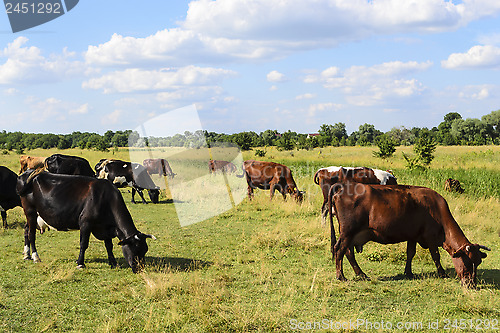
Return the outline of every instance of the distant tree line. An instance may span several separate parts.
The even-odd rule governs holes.
[[[4,151],[13,151],[21,152],[37,148],[52,148],[65,149],[78,147],[84,149],[105,150],[116,147],[141,147],[145,146],[156,147],[182,147],[199,148],[206,145],[235,144],[245,151],[254,147],[275,146],[282,150],[303,149],[309,149],[328,146],[367,146],[383,144],[396,145],[413,145],[420,137],[424,136],[439,145],[475,145],[500,144],[500,109],[485,115],[481,119],[471,118],[463,119],[459,113],[451,112],[445,115],[443,121],[436,127],[430,129],[415,127],[409,129],[405,127],[396,127],[385,133],[366,123],[359,126],[358,130],[348,135],[345,124],[340,122],[335,124],[323,124],[316,134],[304,134],[288,131],[280,133],[276,130],[268,130],[258,133],[251,131],[229,134],[210,132],[201,130],[194,132],[187,131],[173,136],[141,138],[138,133],[130,130],[122,131],[108,131],[102,135],[95,133],[83,132],[74,132],[70,134],[39,134],[16,132],[0,132],[0,148]]]

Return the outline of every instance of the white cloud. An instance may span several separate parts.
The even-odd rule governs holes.
[[[5,95],[15,95],[19,93],[19,90],[15,88],[7,88],[9,89],[5,89],[4,92]]]
[[[296,100],[298,100],[311,99],[316,97],[316,94],[308,93],[304,93],[306,94],[302,94],[295,97]]]
[[[500,47],[489,45],[478,45],[472,47],[465,53],[454,53],[449,56],[447,60],[441,62],[443,68],[460,70],[467,69],[475,69],[479,68],[500,69]]]
[[[341,104],[329,103],[319,103],[317,104],[313,104],[308,107],[308,116],[310,117],[315,116],[317,112],[332,111],[336,111],[343,107],[342,106]]]
[[[274,70],[270,72],[269,72],[266,77],[268,82],[282,82],[286,81],[286,79],[285,75],[275,70]]]
[[[123,110],[121,110],[117,109],[101,118],[101,123],[105,125],[113,124],[117,124],[121,119],[123,114]]]
[[[498,87],[491,85],[470,85],[462,88],[458,94],[459,98],[467,100],[477,100],[477,101],[486,99],[492,96],[494,91],[498,91]]]
[[[270,91],[274,91],[278,90],[278,87],[276,85],[272,85],[269,89]]]
[[[70,114],[87,114],[89,111],[89,105],[90,104],[86,103],[82,105],[69,111]]]
[[[198,67],[193,65],[176,69],[148,70],[143,70],[135,68],[112,72],[97,78],[90,79],[82,84],[83,88],[96,89],[102,89],[104,93],[119,92],[123,93],[128,92],[166,90],[175,90],[187,86],[196,86],[211,85],[220,80],[235,75],[236,72],[224,69],[205,67]]]
[[[84,73],[85,69],[82,62],[69,60],[75,56],[75,53],[68,52],[65,48],[61,55],[53,55],[48,58],[42,56],[40,49],[34,46],[28,47],[23,46],[28,42],[28,38],[22,36],[17,38],[4,49],[0,54],[8,59],[0,67],[0,84],[37,83],[54,82]]]
[[[430,62],[419,63],[414,61],[406,62],[395,61],[380,64],[369,67],[365,66],[353,66],[343,71],[337,68],[329,68],[325,70],[319,75],[310,75],[303,81],[307,83],[320,82],[326,89],[339,89],[344,95],[347,101],[351,104],[361,106],[368,106],[383,103],[390,98],[403,98],[420,94],[424,89],[421,83],[415,79],[411,79],[404,78],[412,74],[426,70],[433,64]]]
[[[193,63],[225,63],[236,61],[275,60],[299,51],[334,47],[341,43],[360,40],[377,35],[391,35],[405,33],[431,33],[455,30],[477,19],[498,14],[500,10],[500,3],[495,0],[465,0],[457,4],[444,0],[411,0],[407,1],[393,0],[314,0],[310,1],[294,0],[218,0],[214,1],[200,0],[190,2],[185,21],[181,22],[178,28],[161,30],[150,36],[139,38],[114,34],[109,41],[96,46],[89,46],[85,58],[88,64],[100,66],[128,65],[138,67],[155,62],[182,66]]]

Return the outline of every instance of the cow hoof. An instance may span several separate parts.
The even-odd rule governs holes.
[[[336,278],[340,281],[347,281],[347,280],[344,276],[340,276]]]
[[[85,267],[85,265],[83,264],[81,265],[77,265],[77,269],[84,269]]]
[[[360,280],[362,280],[367,281],[371,279],[366,275],[367,274],[362,273],[362,274],[357,275],[357,278]]]
[[[438,275],[440,278],[448,278],[449,276],[444,272],[439,272]]]
[[[34,263],[38,263],[42,261],[41,260],[37,253],[38,252],[33,252],[31,256]]]
[[[413,273],[405,273],[405,278],[408,279],[414,279],[415,277]]]

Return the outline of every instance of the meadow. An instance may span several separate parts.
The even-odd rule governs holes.
[[[300,205],[291,200],[284,201],[279,194],[270,202],[268,191],[256,191],[255,201],[245,199],[236,207],[201,222],[181,227],[170,192],[164,189],[159,204],[131,204],[129,190],[121,190],[138,229],[156,236],[157,240],[150,240],[145,267],[141,273],[133,274],[125,262],[116,239],[114,253],[121,267],[113,270],[108,266],[104,243],[92,238],[86,254],[86,269],[76,269],[80,233],[49,231],[41,235],[37,232],[37,246],[42,262],[37,264],[22,259],[24,215],[20,207],[8,212],[8,229],[0,229],[0,332],[248,332],[315,331],[320,330],[364,332],[368,331],[469,332],[498,330],[500,317],[500,146],[462,147],[438,147],[430,169],[424,172],[406,170],[401,152],[411,153],[411,147],[398,147],[395,157],[385,160],[372,157],[373,147],[332,147],[303,151],[280,151],[265,147],[266,157],[257,158],[252,151],[243,152],[243,159],[270,160],[289,165],[300,190],[306,190],[305,201]],[[464,289],[457,278],[449,255],[441,249],[441,261],[450,278],[439,279],[428,251],[418,247],[413,263],[414,280],[405,279],[403,274],[406,252],[406,244],[384,245],[368,243],[356,258],[370,280],[357,280],[348,262],[343,263],[348,282],[336,281],[330,250],[329,227],[321,227],[320,208],[323,200],[319,187],[313,183],[312,177],[318,168],[331,165],[364,166],[394,171],[399,183],[430,187],[446,197],[453,215],[470,241],[488,246],[492,250],[478,269],[479,280],[478,289]],[[93,167],[101,158],[130,159],[127,149],[105,152],[71,149],[59,152],[87,158]],[[463,195],[444,192],[444,180],[449,177],[459,179],[465,189]],[[0,156],[0,163],[17,172],[19,156],[11,152]],[[48,156],[57,150],[35,150],[26,153],[37,156]],[[175,186],[175,177],[169,184]]]

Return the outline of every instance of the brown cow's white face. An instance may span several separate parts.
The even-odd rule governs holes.
[[[477,268],[482,261],[482,259],[486,258],[487,254],[480,251],[480,249],[491,250],[486,247],[478,244],[467,244],[452,254],[452,260],[454,264],[457,274],[460,279],[463,286],[470,288],[475,288],[477,283]]]

